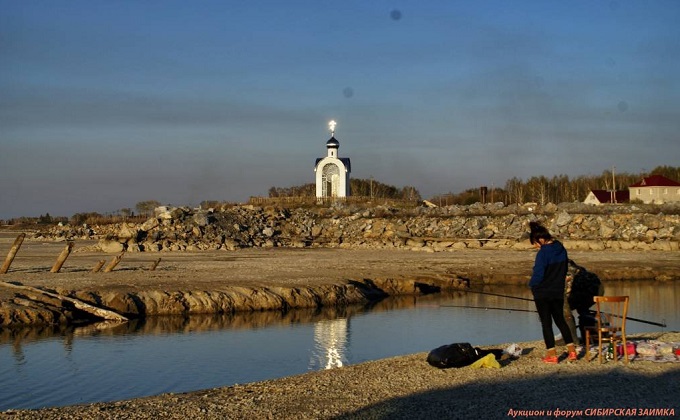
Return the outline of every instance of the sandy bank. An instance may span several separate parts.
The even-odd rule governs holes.
[[[535,254],[530,250],[460,250],[436,253],[401,250],[315,248],[309,249],[272,248],[268,249],[244,249],[236,251],[208,251],[126,254],[113,272],[90,273],[101,259],[110,260],[113,255],[93,251],[89,241],[77,241],[73,251],[59,273],[50,273],[50,269],[66,244],[62,242],[26,240],[7,274],[0,275],[0,281],[47,290],[131,317],[155,315],[197,314],[329,306],[363,302],[389,295],[425,293],[469,283],[472,288],[495,284],[526,285]],[[680,259],[676,251],[570,251],[570,257],[605,280],[646,280],[673,281],[680,276]],[[0,284],[0,325],[19,325],[75,322],[84,315],[58,299],[46,298]],[[0,240],[3,249],[10,248],[14,236],[4,235]],[[159,257],[161,261],[154,272],[149,269]]]

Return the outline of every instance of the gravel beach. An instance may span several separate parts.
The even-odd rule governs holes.
[[[680,408],[680,363],[660,363],[645,361],[599,363],[582,359],[576,362],[561,361],[558,365],[542,364],[543,342],[518,343],[524,352],[518,359],[501,361],[501,368],[465,368],[437,369],[426,363],[427,352],[375,361],[274,380],[179,394],[169,394],[124,401],[35,410],[5,411],[1,416],[16,419],[154,419],[158,418],[171,419],[403,419],[460,418],[565,418],[569,417],[620,418],[644,417],[651,418],[677,418]],[[671,342],[680,342],[680,333],[656,333],[647,335],[637,335],[635,339],[654,339]],[[491,348],[506,348],[505,343]]]

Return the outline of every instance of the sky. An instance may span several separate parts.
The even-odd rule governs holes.
[[[340,157],[351,158],[353,178],[373,179],[390,185],[416,187],[424,198],[481,186],[502,187],[510,177],[599,175],[615,166],[617,172],[640,173],[661,165],[680,166],[680,3],[676,0],[542,1],[270,0],[234,1],[118,0],[28,1],[0,0],[0,219],[47,214],[67,217],[84,212],[111,213],[149,199],[176,206],[194,206],[205,200],[244,202],[251,196],[266,196],[271,186],[286,187],[314,182],[314,160],[327,155],[328,121],[335,120]]]

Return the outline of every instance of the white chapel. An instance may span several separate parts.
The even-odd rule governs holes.
[[[332,120],[329,124],[329,128],[331,132],[331,138],[326,142],[327,152],[327,156],[323,158],[317,158],[314,170],[316,182],[316,198],[327,198],[346,197],[350,196],[350,177],[351,167],[349,158],[338,158],[339,141],[334,137],[336,122]]]

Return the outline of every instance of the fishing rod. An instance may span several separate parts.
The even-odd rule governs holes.
[[[534,301],[533,299],[501,294],[471,290],[461,289],[456,289],[466,292],[494,296],[526,301]],[[637,322],[667,328],[665,321],[660,323],[658,322],[650,321],[632,317],[626,315],[626,319]],[[490,308],[488,309],[511,310],[515,310],[517,309],[501,308]],[[487,309],[484,307],[469,307],[472,308]],[[522,310],[516,310],[519,311],[535,312],[536,311]],[[590,311],[591,315],[595,315],[595,311]],[[614,314],[606,314],[611,315],[617,316]],[[440,305],[443,306],[449,306],[447,305]]]
[[[507,298],[512,299],[520,300],[529,301],[533,302],[534,300],[530,298],[525,298],[516,296],[500,294],[488,292],[478,291],[466,289],[454,289],[457,290],[464,291],[464,292],[480,294],[494,296]]]
[[[531,312],[535,313],[538,312],[534,310],[520,309],[511,308],[495,307],[475,306],[461,305],[453,305],[443,304],[439,306],[442,307],[465,308],[473,309],[496,310],[514,311],[525,312]],[[657,322],[644,320],[628,316],[626,316],[626,320],[649,324],[665,328],[667,327],[666,323],[659,323]],[[591,315],[595,315],[597,313],[591,310],[590,313]],[[614,314],[605,314],[619,317],[621,316]]]
[[[661,323],[650,321],[640,319],[628,316],[626,316],[625,320],[629,320],[652,325],[659,326],[665,328],[667,327],[665,320]],[[622,316],[621,315],[606,313],[603,312],[604,315],[613,316],[618,318],[622,318]],[[590,310],[589,313],[592,317],[596,316],[597,312],[595,311]]]
[[[489,310],[487,309],[496,310],[516,311],[523,312],[531,312],[535,313],[538,312],[534,310],[520,309],[507,308],[497,307],[489,307],[479,306],[457,305],[453,305],[443,304],[439,306],[441,307],[464,308],[476,309],[480,309]]]
[[[667,327],[667,324],[665,322],[659,323],[656,322],[639,319],[627,316],[626,319],[642,323],[658,326],[665,328]]]

